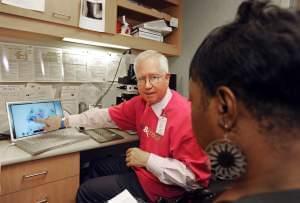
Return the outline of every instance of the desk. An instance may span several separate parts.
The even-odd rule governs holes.
[[[80,157],[86,157],[90,154],[91,150],[99,149],[104,150],[115,145],[126,145],[137,141],[139,137],[131,135],[123,136],[125,138],[104,143],[99,143],[91,139],[54,149],[36,156],[32,156],[15,146],[11,145],[9,141],[0,141],[0,157],[2,164],[2,170],[0,177],[2,189],[0,197],[0,203],[48,203],[74,203],[75,201],[76,193],[79,186],[80,164]]]

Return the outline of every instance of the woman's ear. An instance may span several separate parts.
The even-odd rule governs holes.
[[[218,121],[222,128],[232,128],[235,124],[237,117],[237,101],[235,96],[231,89],[225,86],[220,86],[219,88],[218,86],[216,93],[216,97],[218,112]]]

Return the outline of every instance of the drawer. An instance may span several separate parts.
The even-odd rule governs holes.
[[[80,158],[79,153],[70,154],[54,157],[46,158],[38,160],[26,162],[18,164],[11,165],[5,166],[2,169],[1,179],[2,189],[2,195],[5,194],[14,192],[33,187],[47,183],[52,182],[63,179],[67,177],[78,176],[80,172],[80,165],[79,160]]]
[[[0,202],[3,203],[59,203],[75,203],[76,196],[77,190],[79,186],[79,176],[74,176],[76,177],[67,178],[63,180],[50,183],[40,186],[5,195],[0,197]]]

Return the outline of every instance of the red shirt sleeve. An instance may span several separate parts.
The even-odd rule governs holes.
[[[202,185],[207,186],[209,182],[209,179],[211,175],[209,164],[209,159],[207,155],[202,148],[198,145],[197,140],[193,132],[191,122],[191,110],[189,105],[184,106],[182,104],[182,111],[187,112],[175,120],[179,123],[173,129],[177,132],[172,132],[173,138],[171,144],[171,155],[176,159],[184,163],[195,175],[197,179]]]
[[[211,173],[209,167],[209,161],[208,157],[204,151],[198,146],[196,139],[192,136],[188,135],[181,139],[181,143],[177,146],[173,152],[173,156],[177,159],[181,161],[195,174],[196,178],[202,185],[207,186],[208,186],[209,180]]]
[[[140,99],[139,96],[137,96],[133,98],[118,105],[111,107],[110,107],[108,111],[111,118],[116,124],[120,129],[127,130],[136,130],[136,108]]]

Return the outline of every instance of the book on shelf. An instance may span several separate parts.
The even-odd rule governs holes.
[[[143,28],[139,27],[135,27],[137,28],[132,29],[131,33],[134,33],[139,31],[144,32],[155,35],[161,36],[163,35],[159,32]]]
[[[134,29],[138,27],[138,28],[142,28],[153,31],[161,33],[164,36],[172,32],[172,27],[169,27],[167,24],[165,20],[161,19],[162,20],[157,20],[146,22],[143,23],[135,26],[132,28]]]
[[[163,42],[163,35],[161,33],[149,30],[142,28],[136,28],[130,33],[135,37],[139,37],[148,39],[157,41],[162,42]]]

